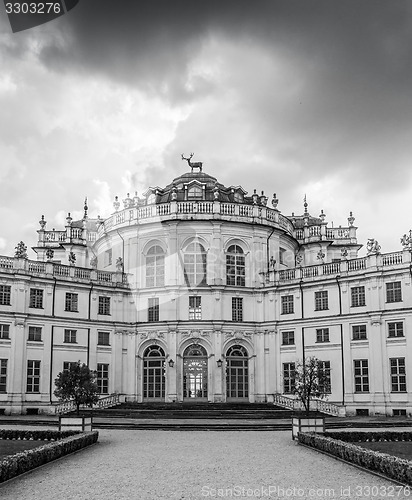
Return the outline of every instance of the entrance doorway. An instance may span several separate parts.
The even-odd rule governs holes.
[[[203,401],[207,400],[208,392],[207,380],[208,378],[208,360],[206,351],[201,345],[192,345],[185,349],[183,356],[183,399],[189,401]]]
[[[249,393],[248,392],[248,353],[245,347],[238,345],[234,345],[227,350],[226,357],[226,395],[227,401],[243,401],[248,400]]]
[[[154,345],[149,347],[144,351],[143,362],[143,401],[165,401],[165,353],[161,347]]]

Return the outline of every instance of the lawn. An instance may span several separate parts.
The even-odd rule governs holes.
[[[389,454],[403,459],[412,460],[412,442],[408,441],[398,441],[392,442],[383,441],[379,442],[361,442],[353,443],[360,446],[371,450]]]
[[[49,443],[49,441],[35,440],[6,440],[0,439],[0,460],[8,455],[13,455],[13,454],[41,446],[45,444]]]

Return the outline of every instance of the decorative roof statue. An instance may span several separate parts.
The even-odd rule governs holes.
[[[15,257],[17,258],[26,259],[28,258],[27,251],[27,247],[24,243],[23,241],[20,241],[15,248]]]
[[[380,253],[381,247],[378,242],[378,241],[372,238],[369,238],[366,246],[368,254],[369,255],[375,254],[375,255]]]
[[[325,257],[325,253],[321,250],[319,250],[319,252],[317,254],[317,259],[321,260],[322,264]]]
[[[76,259],[76,254],[75,256],[74,252],[70,251],[68,258],[69,262],[70,265],[73,266],[75,265]]]
[[[402,245],[405,250],[407,249],[412,250],[412,230],[409,231],[409,236],[406,234],[404,234],[400,241]]]
[[[123,259],[120,257],[118,257],[116,261],[116,270],[119,272],[123,272]]]
[[[92,268],[96,269],[97,267],[97,261],[98,263],[97,257],[94,257],[90,259],[90,264]]]
[[[274,209],[277,209],[277,206],[279,201],[276,195],[276,192],[275,194],[274,192],[273,197],[271,202]]]
[[[193,173],[193,169],[196,168],[198,168],[200,173],[201,171],[202,173],[202,167],[203,163],[201,162],[191,162],[191,159],[194,155],[194,153],[191,153],[189,158],[184,157],[182,153],[181,157],[182,155],[182,160],[186,160],[191,168],[191,172]]]

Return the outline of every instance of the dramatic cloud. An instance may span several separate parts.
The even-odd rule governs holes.
[[[35,243],[37,220],[43,212],[50,225],[56,224],[68,211],[81,211],[85,195],[89,197],[90,214],[108,216],[114,196],[167,184],[185,169],[179,155],[193,150],[208,172],[227,185],[242,184],[250,193],[254,188],[278,195],[283,214],[301,213],[304,193],[315,216],[324,208],[329,221],[344,225],[350,209],[356,213],[361,243],[374,236],[387,252],[400,248],[398,239],[411,225],[405,216],[412,191],[410,143],[412,139],[412,5],[406,0],[373,0],[334,2],[327,0],[234,0],[199,2],[179,1],[169,2],[86,0],[62,18],[26,32],[12,34],[0,6],[0,155],[0,210],[3,252],[11,252],[21,238],[30,246]]]

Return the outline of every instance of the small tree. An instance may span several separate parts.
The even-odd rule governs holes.
[[[60,372],[55,380],[55,384],[56,388],[54,394],[61,401],[74,401],[77,411],[77,416],[79,413],[80,405],[86,405],[92,407],[92,405],[98,401],[99,397],[99,391],[96,382],[96,372],[91,370],[86,364],[80,364],[80,360],[79,362],[72,364],[68,370],[64,370]]]
[[[329,381],[325,372],[322,368],[322,362],[315,357],[309,357],[302,361],[296,363],[295,368],[295,381],[294,394],[296,394],[303,405],[307,415],[310,413],[310,401],[314,398],[325,398],[329,391]]]

